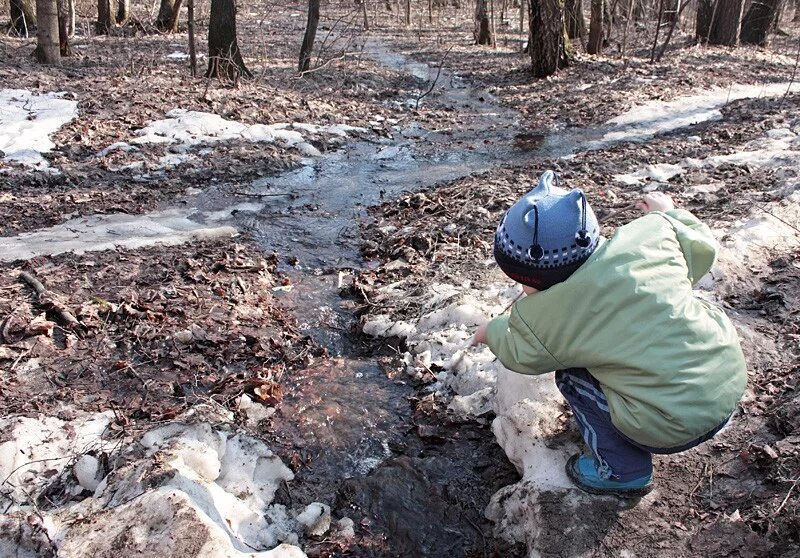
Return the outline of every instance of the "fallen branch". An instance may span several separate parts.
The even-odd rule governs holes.
[[[451,46],[444,54],[439,64],[436,76],[431,85],[429,89],[423,94],[416,99],[416,104],[415,109],[419,109],[419,104],[422,99],[432,92],[436,85],[440,76],[442,68],[447,56],[454,46]]]
[[[62,321],[67,328],[75,330],[81,328],[81,324],[69,310],[61,304],[57,302],[51,292],[47,290],[39,280],[27,272],[21,272],[19,278],[32,287],[37,294],[39,299],[39,303],[56,313],[57,317]]]

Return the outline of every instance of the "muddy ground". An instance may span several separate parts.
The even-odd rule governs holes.
[[[60,174],[35,172],[0,161],[0,234],[7,237],[99,213],[141,213],[187,203],[186,192],[215,190],[220,197],[263,200],[253,182],[267,182],[304,165],[297,148],[240,141],[220,142],[192,163],[167,168],[158,160],[170,150],[159,145],[97,157],[97,153],[175,108],[206,111],[248,124],[288,122],[353,125],[367,129],[351,138],[377,152],[407,140],[417,158],[436,162],[449,151],[488,152],[490,158],[461,161],[455,172],[429,176],[397,167],[412,178],[367,197],[371,210],[331,209],[336,227],[350,220],[348,234],[301,237],[316,227],[306,216],[317,211],[307,193],[256,218],[236,221],[242,236],[177,246],[45,256],[0,265],[0,398],[6,415],[66,414],[64,408],[114,412],[113,431],[130,434],[164,423],[208,399],[235,412],[235,427],[267,442],[297,476],[278,490],[276,501],[289,507],[321,501],[356,522],[356,537],[310,536],[302,542],[308,556],[523,556],[525,544],[497,537],[484,511],[492,494],[520,478],[494,440],[488,419],[464,420],[446,411],[448,395],[425,390],[437,371],[412,380],[398,358],[403,342],[376,340],[361,334],[358,320],[386,310],[372,295],[381,285],[411,275],[420,286],[445,277],[480,281],[498,216],[547,168],[555,168],[570,186],[585,188],[607,233],[636,215],[630,205],[642,192],[609,179],[644,165],[730,153],[798,114],[799,97],[735,101],[723,109],[723,118],[638,143],[620,144],[557,159],[545,140],[554,131],[565,132],[566,151],[587,130],[645,100],[669,100],[705,87],[782,82],[791,79],[799,30],[789,24],[769,49],[724,49],[691,47],[689,34],[679,33],[661,63],[648,65],[650,34],[645,26],[634,32],[627,65],[615,53],[618,36],[604,58],[579,54],[576,64],[549,80],[531,81],[511,21],[495,49],[472,46],[466,8],[455,17],[439,12],[432,30],[423,13],[414,13],[415,31],[402,28],[394,14],[370,14],[373,35],[396,52],[430,64],[422,77],[411,75],[408,67],[365,55],[358,12],[338,6],[323,21],[325,46],[318,70],[299,78],[294,66],[305,7],[288,3],[279,10],[255,3],[239,13],[242,48],[256,79],[235,84],[191,78],[185,61],[166,56],[185,49],[186,35],[144,34],[130,26],[111,37],[76,36],[76,55],[60,69],[36,67],[29,58],[33,41],[0,38],[0,84],[42,92],[65,91],[78,101],[79,116],[52,136],[57,148],[44,156]],[[782,252],[754,272],[752,281],[723,293],[728,310],[746,317],[772,345],[749,351],[752,396],[742,403],[742,421],[696,452],[657,460],[658,499],[640,507],[586,518],[586,533],[571,547],[553,522],[539,536],[552,555],[784,555],[800,554],[798,379],[798,251]],[[671,179],[664,188],[715,228],[724,228],[776,199],[770,188],[781,170],[724,165],[690,170]],[[436,88],[419,107],[414,102],[433,80],[437,65],[477,86],[464,106]],[[35,297],[19,272],[30,271],[53,293],[52,299]],[[403,306],[388,308],[398,316],[419,317],[420,306],[411,290]],[[518,111],[491,124],[470,114],[483,105],[486,112]],[[322,133],[312,143],[325,154],[342,148]],[[346,161],[336,180],[366,157],[363,150]],[[81,324],[71,329],[55,310],[67,308]],[[57,504],[51,491],[37,501],[42,510]],[[241,408],[243,393],[256,403],[255,411]],[[564,512],[557,497],[550,504],[554,518]],[[712,192],[694,188],[708,183],[724,185]],[[147,7],[134,6],[138,18],[147,20]],[[280,219],[297,219],[302,226],[282,225]],[[434,133],[414,137],[417,127]],[[388,224],[401,231],[380,232]]]

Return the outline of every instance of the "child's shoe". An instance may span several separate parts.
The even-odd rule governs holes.
[[[611,479],[603,479],[598,473],[597,460],[592,456],[580,454],[575,454],[568,461],[566,465],[566,472],[572,482],[583,491],[593,494],[602,495],[613,495],[624,498],[631,498],[645,496],[652,488],[652,479],[650,474],[634,480],[625,482],[616,481]]]

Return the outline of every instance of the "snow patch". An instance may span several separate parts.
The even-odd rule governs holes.
[[[12,161],[39,170],[45,170],[50,166],[41,154],[49,152],[55,147],[49,136],[57,131],[65,124],[77,117],[77,101],[64,99],[64,93],[35,94],[27,90],[15,89],[2,89],[0,93],[0,150],[4,155],[5,160]]]
[[[627,141],[642,142],[658,134],[721,118],[720,108],[733,101],[746,98],[774,97],[784,95],[788,90],[800,92],[800,83],[774,83],[761,85],[733,85],[728,88],[713,88],[688,96],[680,97],[671,101],[651,101],[634,107],[625,113],[610,120],[605,124],[612,128],[600,140],[589,143],[587,150],[600,149],[610,144]]]
[[[195,240],[235,236],[237,230],[233,227],[218,223],[235,211],[255,211],[258,204],[241,204],[221,211],[200,212],[193,208],[177,208],[140,215],[117,214],[101,215],[72,219],[62,224],[32,232],[22,233],[13,237],[0,237],[0,261],[24,260],[43,255],[54,255],[68,252],[81,253],[119,248],[135,249],[157,244],[176,245]]]

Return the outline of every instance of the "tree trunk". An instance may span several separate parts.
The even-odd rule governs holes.
[[[114,26],[114,21],[112,15],[112,10],[110,0],[98,0],[98,17],[95,26],[96,35],[107,35]]]
[[[177,33],[179,29],[179,21],[180,11],[182,4],[183,0],[175,0],[173,7],[173,11],[172,16],[168,25],[168,30],[172,33]]]
[[[309,70],[311,56],[320,15],[320,0],[309,0],[308,11],[307,24],[300,52],[299,63],[298,67],[300,72],[304,72]]]
[[[75,32],[76,19],[75,0],[68,0],[67,5],[67,35],[70,39],[74,36]]]
[[[362,11],[363,19],[363,31],[369,31],[370,28],[369,23],[367,4],[367,0],[361,0]]]
[[[530,28],[529,48],[532,62],[532,69],[534,77],[545,77],[553,74],[561,67],[565,67],[569,62],[572,56],[571,45],[566,31],[564,17],[564,0],[530,0],[529,24]]]
[[[667,23],[671,23],[674,21],[679,20],[679,15],[681,12],[681,0],[667,0],[665,3],[665,7],[662,20]]]
[[[744,4],[744,0],[716,0],[715,12],[712,16],[712,22],[708,42],[711,44],[729,46],[738,46],[740,37],[740,30]]]
[[[475,44],[482,45],[488,45],[492,44],[492,37],[490,25],[489,15],[487,7],[487,0],[476,0],[475,18],[474,25],[474,34]]]
[[[794,0],[794,11],[793,22],[796,23],[800,23],[800,0]]]
[[[169,31],[171,30],[170,26],[173,20],[174,4],[174,0],[160,0],[160,5],[158,14],[155,23],[156,28],[161,31]]]
[[[71,48],[69,44],[70,28],[70,17],[74,12],[74,0],[57,0],[57,7],[58,29],[60,56],[64,57],[72,55]]]
[[[411,0],[406,0],[405,9],[405,25],[410,27],[411,23]]]
[[[37,45],[35,53],[37,59],[40,63],[54,65],[60,65],[61,60],[60,56],[58,22],[58,13],[56,0],[36,0],[37,26]]]
[[[705,44],[707,42],[710,32],[711,22],[714,12],[714,5],[712,0],[698,0],[698,3],[696,15],[696,33],[695,38],[697,43]]]
[[[768,34],[773,29],[776,22],[779,11],[781,0],[754,0],[750,6],[742,22],[741,31],[741,42],[744,44],[752,44],[762,46],[766,46],[768,41]]]
[[[236,6],[234,0],[212,0],[209,24],[208,45],[208,52],[209,62],[205,77],[225,77],[236,82],[240,76],[252,77],[252,73],[247,69],[242,58],[238,45],[236,29]]]
[[[13,29],[18,36],[26,38],[32,34],[36,27],[36,7],[33,0],[10,0],[10,15]]]
[[[604,6],[604,0],[591,0],[591,13],[589,37],[586,51],[590,54],[600,54],[602,50],[603,36]]]
[[[586,27],[583,10],[582,0],[565,0],[565,9],[567,28],[567,32],[570,39],[576,39],[584,36],[586,32]]]
[[[196,45],[195,44],[195,27],[194,4],[194,0],[187,0],[187,26],[189,46],[188,45],[189,51],[191,74],[192,76],[196,76],[197,70]]]
[[[118,25],[124,25],[130,18],[130,0],[117,0],[117,6],[116,14],[115,18]]]

